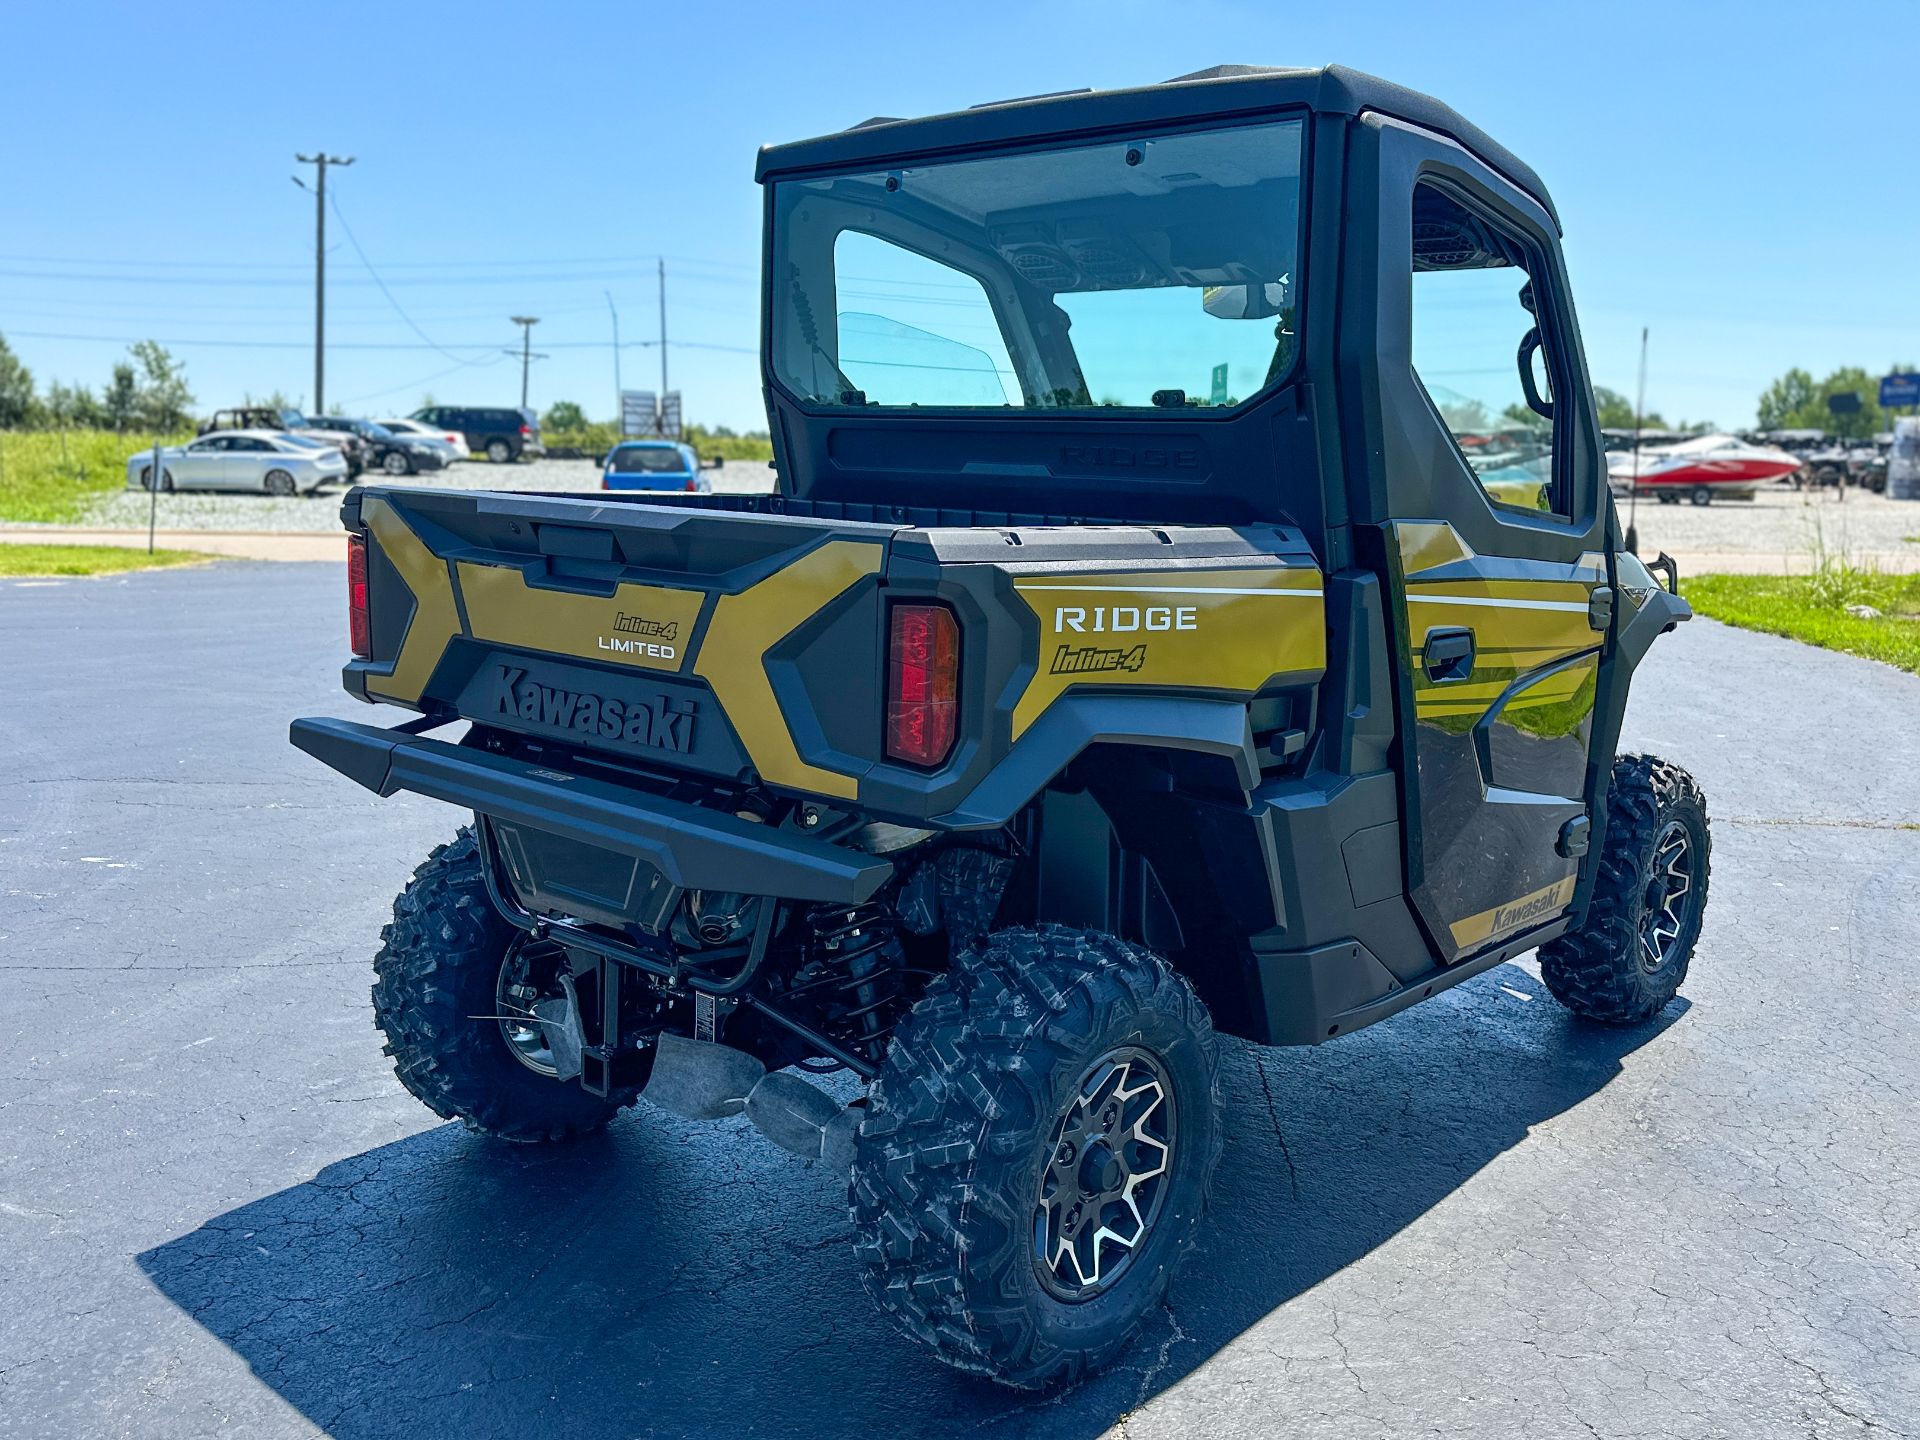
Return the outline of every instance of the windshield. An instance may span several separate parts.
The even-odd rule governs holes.
[[[686,461],[678,450],[670,447],[624,447],[616,450],[610,458],[607,468],[617,473],[685,473],[688,469]]]
[[[774,373],[800,400],[828,406],[1179,410],[1240,405],[1289,370],[1295,355],[1302,125],[1288,121],[775,183],[771,339]]]

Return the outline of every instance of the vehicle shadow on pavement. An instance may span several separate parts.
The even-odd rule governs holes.
[[[1117,1367],[1066,1393],[1027,1396],[950,1372],[893,1331],[862,1293],[850,1244],[843,1181],[768,1145],[738,1122],[697,1127],[641,1105],[604,1136],[558,1149],[509,1148],[444,1125],[332,1164],[310,1181],[237,1208],[138,1258],[153,1284],[311,1422],[341,1440],[381,1437],[795,1435],[899,1439],[977,1431],[1091,1438],[1184,1377],[1253,1324],[1390,1239],[1545,1120],[1593,1095],[1686,1009],[1679,1001],[1653,1023],[1621,1031],[1586,1025],[1558,1009],[1530,970],[1511,963],[1394,1019],[1316,1051],[1226,1047],[1228,1140],[1209,1219],[1169,1301]]]

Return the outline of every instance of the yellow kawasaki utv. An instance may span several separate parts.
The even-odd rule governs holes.
[[[1708,889],[1709,833],[1700,790],[1673,764],[1614,753],[1634,666],[1690,609],[1621,543],[1551,199],[1529,167],[1439,102],[1351,71],[1226,67],[1139,89],[1032,97],[919,120],[873,119],[837,135],[765,149],[764,381],[779,484],[773,495],[528,495],[364,487],[348,494],[352,694],[417,713],[395,728],[303,718],[293,743],[373,791],[437,796],[473,817],[416,871],[375,960],[374,1010],[402,1083],[437,1113],[510,1141],[560,1140],[599,1128],[638,1098],[696,1118],[742,1114],[779,1144],[849,1172],[854,1256],[876,1301],[950,1363],[1029,1387],[1109,1361],[1164,1292],[1201,1219],[1223,1132],[1215,1033],[1265,1045],[1316,1045],[1373,1023],[1529,950],[1564,1004],[1599,1022],[1641,1022],[1672,1000],[1687,971]]]

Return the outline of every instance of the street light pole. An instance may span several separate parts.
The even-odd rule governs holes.
[[[511,322],[523,328],[522,366],[522,384],[521,409],[527,408],[528,392],[528,375],[531,357],[530,344],[531,327],[539,322],[538,317],[513,316]]]
[[[334,157],[322,150],[310,156],[297,154],[296,161],[316,166],[316,185],[312,187],[316,200],[315,336],[313,413],[324,414],[324,344],[326,171],[329,166],[350,166],[356,157]],[[307,188],[304,181],[294,176],[295,183]]]

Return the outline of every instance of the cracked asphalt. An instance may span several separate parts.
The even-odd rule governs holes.
[[[1684,1001],[1635,1031],[1588,1028],[1559,1011],[1527,962],[1506,965],[1397,1018],[1314,1051],[1229,1052],[1229,1143],[1212,1214],[1169,1303],[1118,1367],[1076,1390],[1030,1398],[963,1378],[926,1359],[870,1309],[849,1252],[843,1180],[769,1146],[737,1122],[699,1127],[639,1107],[599,1140],[555,1151],[503,1148],[436,1121],[394,1082],[369,1021],[369,962],[390,897],[457,817],[427,801],[374,799],[286,745],[290,716],[367,713],[334,688],[345,636],[337,565],[232,566],[0,588],[0,971],[0,1435],[28,1437],[877,1436],[1485,1436],[1880,1437],[1920,1434],[1920,994],[1920,678],[1699,621],[1660,643],[1634,695],[1627,740],[1692,767],[1716,821],[1712,906]]]

